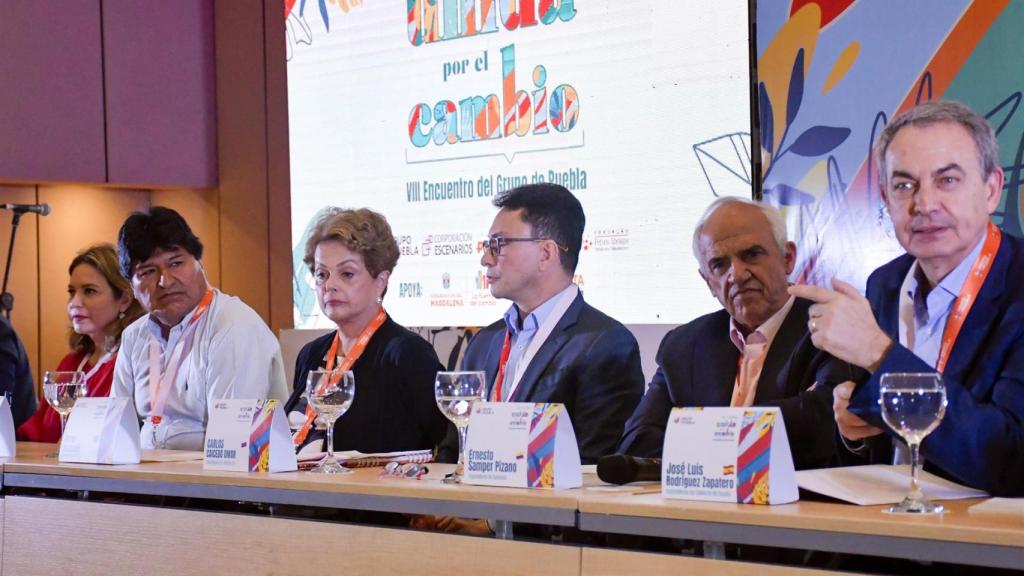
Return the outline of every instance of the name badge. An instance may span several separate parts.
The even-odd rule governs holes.
[[[231,399],[215,401],[210,408],[208,425],[204,445],[204,469],[249,472],[280,472],[297,470],[297,462],[287,422],[281,403],[277,400],[257,400]]]
[[[582,486],[582,473],[577,443],[570,418],[562,404],[490,402],[475,403],[470,419],[463,482],[470,484],[513,487],[544,488],[574,488]]]
[[[128,397],[83,397],[76,400],[67,423],[60,446],[59,461],[96,464],[138,464],[141,459],[139,420],[132,403]]]
[[[0,394],[0,457],[14,457],[16,454],[16,437],[11,406],[7,398]]]
[[[663,449],[662,470],[662,489],[664,497],[681,499],[764,504],[781,504],[797,501],[798,493],[792,456],[781,412],[777,407],[752,407],[748,408],[674,408],[669,417]]]

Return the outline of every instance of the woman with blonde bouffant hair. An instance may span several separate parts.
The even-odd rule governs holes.
[[[335,422],[334,442],[336,450],[356,450],[367,453],[430,449],[443,440],[449,423],[436,407],[433,385],[436,374],[442,367],[432,346],[418,335],[394,322],[384,310],[382,304],[390,276],[399,258],[399,248],[389,225],[382,215],[368,209],[351,210],[329,208],[322,211],[307,242],[304,261],[313,276],[318,302],[323,313],[337,327],[332,332],[308,343],[299,353],[296,363],[293,392],[285,407],[293,428],[296,447],[305,451],[323,451],[325,434],[314,426],[305,395],[307,374],[312,370],[341,368],[354,371],[356,395],[350,409]]]
[[[70,353],[63,358],[55,370],[62,371],[82,371],[86,373],[87,395],[91,397],[109,396],[113,375],[113,370],[122,330],[142,315],[142,308],[133,298],[130,283],[120,275],[117,253],[110,244],[93,245],[81,252],[72,261],[68,270],[69,274],[67,310],[71,323],[69,339]],[[44,442],[56,442],[60,440],[61,430],[59,416],[47,403],[43,403],[34,415],[17,429],[17,439]]]

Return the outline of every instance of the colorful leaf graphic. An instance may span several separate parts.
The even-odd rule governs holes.
[[[802,101],[804,86],[804,51],[801,47],[795,56],[792,72],[790,79],[787,101],[786,120],[787,126],[791,125],[796,116]]]
[[[803,157],[814,157],[829,153],[845,141],[851,133],[851,129],[843,127],[814,126],[802,133],[787,150]]]
[[[771,103],[764,82],[759,82],[759,110],[760,132],[760,140],[762,148],[771,156],[773,152],[774,140],[773,112]]]

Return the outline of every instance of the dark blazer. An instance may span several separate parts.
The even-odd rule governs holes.
[[[432,346],[420,336],[397,324],[389,317],[368,342],[363,353],[352,367],[355,378],[355,396],[349,410],[335,422],[334,444],[336,450],[358,450],[365,453],[431,449],[444,439],[451,425],[437,407],[434,394],[434,382],[437,372],[443,369]],[[295,410],[305,411],[306,400],[303,396],[308,371],[323,367],[323,360],[330,348],[335,333],[333,331],[306,344],[297,357],[293,391],[285,406],[286,413]],[[307,438],[307,443],[324,438],[325,432],[312,429]]]
[[[531,361],[510,401],[560,403],[565,405],[573,425],[583,464],[594,464],[601,456],[613,453],[624,424],[643,394],[644,382],[638,345],[633,335],[620,323],[585,303],[581,292],[570,305]],[[496,377],[506,329],[504,321],[498,321],[482,330],[471,340],[463,361],[463,370],[485,370],[489,394]]]
[[[730,319],[727,311],[721,310],[696,319],[669,332],[662,341],[657,354],[658,369],[639,407],[627,423],[618,452],[644,457],[661,457],[667,420],[673,407],[695,407],[730,406],[740,353],[729,337]],[[813,348],[807,330],[809,301],[796,299],[770,346],[760,375],[754,402],[758,406],[777,406],[781,409],[796,469],[822,467],[833,463],[835,451],[835,427],[832,412],[831,385],[848,378],[845,374],[829,375],[828,371],[846,367]]]
[[[0,392],[9,397],[15,429],[30,418],[35,412],[38,406],[32,374],[25,349],[9,321],[0,314]]]
[[[954,345],[943,376],[948,403],[943,421],[924,441],[921,448],[927,468],[997,496],[1024,496],[1024,285],[1020,275],[1024,267],[1024,241],[1004,232],[1000,247],[987,277]],[[899,290],[915,258],[905,254],[876,270],[868,280],[867,295],[880,327],[890,336],[895,344],[876,372],[858,387],[850,402],[850,411],[876,426],[886,430],[877,402],[881,375],[890,372],[933,372],[934,368],[899,343]],[[873,442],[871,460],[877,462],[891,462],[891,441]]]

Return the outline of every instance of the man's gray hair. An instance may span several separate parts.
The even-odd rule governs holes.
[[[885,188],[887,173],[885,156],[889,146],[900,130],[907,126],[923,127],[946,122],[958,124],[964,128],[975,142],[980,164],[983,170],[982,178],[986,179],[1000,167],[998,141],[992,127],[986,119],[963,104],[955,101],[933,101],[918,105],[893,119],[885,128],[879,137],[874,147],[875,155],[879,168],[880,180]]]
[[[692,243],[692,249],[694,255],[703,271],[705,264],[701,259],[699,248],[699,242],[702,230],[708,219],[718,210],[723,207],[733,205],[747,205],[757,208],[763,213],[770,225],[773,237],[781,251],[785,254],[788,241],[786,224],[780,211],[772,205],[740,197],[726,196],[717,199],[709,205],[698,221],[694,229]]]

